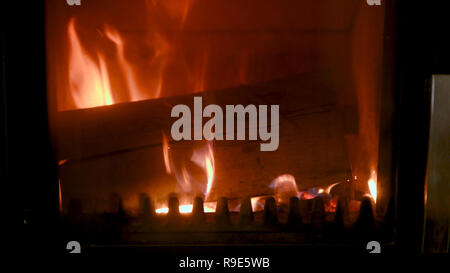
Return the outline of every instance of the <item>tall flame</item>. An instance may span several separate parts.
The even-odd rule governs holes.
[[[169,147],[167,138],[164,133],[163,131],[162,133],[162,139],[163,151],[163,155],[166,171],[167,174],[171,174],[172,172],[170,164],[169,155]]]
[[[370,189],[370,194],[372,197],[375,203],[376,203],[377,199],[377,180],[376,173],[377,172],[373,171],[371,177],[368,181],[369,191]]]
[[[110,85],[108,73],[103,55],[97,53],[98,65],[91,58],[82,47],[75,28],[75,21],[73,18],[69,21],[68,28],[68,33],[70,46],[69,61],[69,81],[70,93],[75,104],[79,108],[86,108],[106,105],[110,105],[114,103]]]
[[[218,68],[225,73],[218,73],[231,76],[217,77],[210,71],[218,65],[215,61],[217,57],[222,58],[222,52],[214,49],[215,40],[211,37],[207,37],[196,45],[196,49],[192,52],[189,39],[185,40],[184,28],[189,19],[190,12],[194,7],[197,0],[151,0],[146,2],[147,8],[142,11],[146,13],[142,34],[137,37],[132,35],[124,35],[116,29],[121,29],[121,22],[116,25],[104,25],[102,30],[92,26],[87,31],[97,30],[95,39],[84,39],[74,17],[70,19],[66,28],[69,47],[68,70],[63,72],[69,75],[67,83],[62,86],[58,86],[58,94],[65,94],[58,97],[58,110],[81,109],[114,104],[121,102],[131,102],[159,98],[168,96],[189,94],[209,90],[216,90],[251,82],[249,80],[261,81],[256,77],[249,74],[250,63],[251,59],[247,51],[237,56],[236,61],[232,61],[233,66],[225,66]],[[166,23],[171,26],[175,26],[174,31],[166,31]],[[89,22],[84,22],[85,26],[89,26]]]
[[[176,173],[176,177],[180,186],[181,186],[184,192],[191,192],[192,188],[191,179],[190,180],[190,175],[186,168],[184,166],[182,167],[181,176],[177,174]]]
[[[162,142],[163,156],[166,173],[174,175],[181,190],[186,193],[189,193],[196,189],[194,183],[198,183],[186,167],[185,162],[181,162],[181,169],[176,167],[173,161],[174,160],[169,153],[170,149],[166,135],[162,131]],[[208,142],[205,146],[194,150],[190,160],[204,170],[207,178],[204,192],[205,200],[209,198],[210,193],[213,186],[215,169],[212,142]],[[192,204],[181,204],[179,207],[181,213],[187,213],[192,211]],[[205,212],[214,211],[216,203],[214,202],[204,202]],[[157,213],[167,213],[167,207],[160,207],[157,211]]]
[[[194,150],[191,160],[205,170],[207,177],[207,183],[205,192],[205,199],[207,199],[212,187],[214,179],[214,158],[212,145],[209,141],[205,149]],[[163,156],[167,174],[174,174],[177,180],[178,184],[184,192],[190,192],[192,189],[192,183],[190,174],[184,165],[182,166],[180,174],[175,168],[169,153],[169,147],[167,138],[164,133],[162,133],[163,139],[162,138],[163,146]],[[193,204],[181,204],[179,207],[179,213],[191,213],[193,209]],[[216,207],[216,202],[204,202],[204,212],[214,212]],[[168,207],[164,206],[156,209],[156,213],[161,214],[168,213]]]
[[[207,182],[204,194],[205,196],[205,200],[207,200],[211,191],[213,185],[214,177],[214,169],[215,171],[214,162],[214,157],[212,145],[212,142],[208,142],[206,147],[204,149],[200,150],[195,150],[191,158],[191,160],[195,163],[200,167],[204,169],[207,176]]]
[[[205,196],[208,196],[210,192],[212,187],[212,183],[214,178],[214,170],[213,165],[210,158],[206,158],[205,160],[207,176],[207,185],[205,193]]]
[[[59,210],[62,211],[62,196],[61,183],[60,179],[58,179],[58,183],[59,197]]]
[[[106,37],[112,41],[116,46],[117,55],[119,63],[123,73],[124,73],[131,101],[136,101],[141,100],[147,98],[143,94],[139,89],[133,72],[131,63],[125,58],[124,44],[123,40],[117,31],[105,25],[105,33]]]

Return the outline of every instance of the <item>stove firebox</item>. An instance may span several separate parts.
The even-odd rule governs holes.
[[[405,150],[399,139],[405,136],[396,126],[404,116],[399,111],[413,110],[408,96],[403,96],[400,108],[400,81],[407,86],[413,79],[399,76],[398,68],[413,74],[404,54],[396,55],[409,36],[400,20],[406,20],[408,12],[401,0],[371,5],[366,1],[238,1],[174,0],[136,1],[131,5],[122,1],[91,0],[68,6],[67,1],[47,0],[45,4],[45,35],[46,121],[57,180],[58,229],[62,237],[81,242],[83,249],[123,246],[163,247],[168,246],[259,246],[278,245],[310,247],[363,246],[392,245],[406,240],[400,231],[412,220],[412,212],[405,213],[409,191],[412,207],[424,213],[418,195],[431,197],[437,193],[421,189],[419,183],[406,183]],[[437,217],[423,226],[429,234],[442,219]],[[24,224],[29,227],[36,221],[26,215]],[[429,213],[437,211],[432,205],[425,205]],[[398,28],[407,34],[398,35]]]

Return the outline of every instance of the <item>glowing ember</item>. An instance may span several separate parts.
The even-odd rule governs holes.
[[[69,72],[70,92],[75,105],[79,108],[86,108],[106,105],[110,105],[114,103],[111,90],[110,83],[105,61],[103,55],[97,52],[98,65],[89,56],[82,47],[75,29],[75,22],[72,17],[68,25],[68,33],[70,46],[69,61]]]
[[[299,198],[300,199],[307,200],[314,199],[317,195],[314,194],[307,191],[302,191],[301,193],[300,191]]]
[[[342,182],[333,183],[325,188],[319,188],[315,187],[305,190],[299,191],[294,176],[289,174],[285,174],[280,176],[273,180],[269,187],[274,188],[274,194],[278,204],[286,204],[292,196],[296,196],[300,199],[306,200],[310,200],[315,198],[319,196],[329,196],[330,198],[325,198],[325,211],[330,213],[336,211],[337,203],[337,198],[330,195],[331,189]],[[253,212],[257,206],[263,206],[260,202],[260,197],[254,197],[251,199],[252,203]]]
[[[368,184],[370,192],[370,194],[376,204],[377,198],[377,182],[376,172],[374,171],[373,170],[371,178],[369,179]]]
[[[264,208],[264,203],[261,201],[263,201],[265,197],[263,196],[260,196],[256,197],[252,197],[251,200],[252,211],[254,212],[263,210]]]
[[[204,203],[204,212],[207,213],[211,213],[215,212],[216,206],[216,202],[208,202]],[[194,205],[190,204],[179,205],[179,212],[182,214],[192,213],[193,207],[193,206]],[[168,207],[162,207],[157,209],[156,208],[156,213],[159,214],[167,214],[168,212]]]
[[[328,201],[330,202],[326,202],[324,205],[324,208],[326,212],[331,213],[336,212],[337,205],[337,201],[339,201],[335,198],[332,199]]]

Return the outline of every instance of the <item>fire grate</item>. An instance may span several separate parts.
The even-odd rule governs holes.
[[[198,197],[194,199],[192,212],[187,214],[179,212],[179,199],[175,196],[170,196],[168,200],[168,212],[164,214],[156,213],[152,200],[146,194],[141,194],[140,211],[135,215],[125,212],[120,199],[115,199],[115,205],[116,211],[99,214],[83,214],[80,198],[71,200],[68,213],[62,216],[63,228],[71,237],[78,238],[83,242],[90,244],[108,244],[112,243],[131,244],[172,245],[199,244],[203,245],[220,244],[265,244],[354,243],[364,240],[380,240],[389,238],[386,232],[392,230],[390,218],[392,217],[392,205],[384,217],[375,217],[373,199],[367,196],[362,198],[360,202],[352,201],[342,197],[338,200],[335,212],[326,212],[325,207],[325,198],[321,196],[306,200],[292,197],[287,208],[278,207],[274,197],[266,197],[263,210],[252,212],[250,197],[242,199],[239,212],[229,210],[229,200],[223,197],[218,199],[215,213],[204,213],[203,198]],[[360,205],[355,209],[355,203]]]

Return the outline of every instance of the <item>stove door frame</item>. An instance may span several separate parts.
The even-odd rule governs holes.
[[[1,54],[3,59],[2,72],[1,100],[4,107],[1,120],[3,131],[1,135],[4,149],[3,165],[4,171],[2,177],[6,185],[19,186],[13,191],[23,205],[25,238],[24,252],[34,253],[36,244],[46,248],[51,252],[65,252],[64,241],[58,232],[59,217],[57,165],[51,145],[52,138],[48,129],[48,106],[45,69],[45,60],[44,3],[40,1],[30,1],[24,9],[22,2],[7,10],[8,27],[2,30]],[[422,244],[423,214],[424,208],[424,187],[428,142],[428,133],[427,109],[431,105],[424,100],[424,87],[426,79],[433,73],[450,73],[450,55],[448,51],[449,45],[441,34],[446,31],[444,8],[431,1],[416,3],[405,0],[398,0],[396,4],[398,9],[396,59],[394,78],[391,83],[394,90],[392,108],[394,115],[392,137],[392,162],[387,165],[393,176],[396,213],[393,239],[400,251],[418,253]]]

